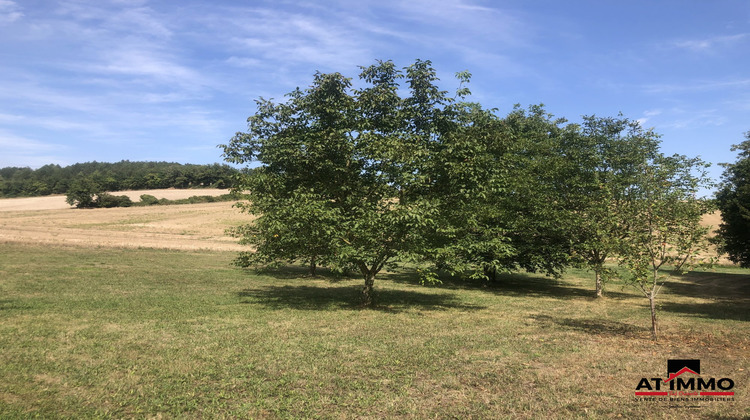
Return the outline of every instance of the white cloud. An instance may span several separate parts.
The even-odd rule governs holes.
[[[222,83],[192,64],[197,61],[191,53],[191,45],[174,36],[174,30],[187,30],[175,15],[163,15],[148,7],[127,0],[113,6],[112,2],[67,0],[59,2],[56,7],[37,11],[21,29],[7,33],[17,45],[28,45],[28,50],[19,52],[19,59],[8,62],[0,91],[11,89],[23,96],[29,96],[18,86],[7,83],[11,74],[34,87],[55,86],[58,94],[77,96],[83,101],[89,98],[139,93],[148,102],[204,97],[206,90]],[[5,50],[16,52],[9,45]],[[39,96],[40,101],[51,102]]]
[[[0,0],[0,24],[7,23],[11,23],[21,19],[24,15],[21,11],[21,9],[16,2],[8,0]]]
[[[9,107],[12,104],[22,104],[29,108],[33,108],[37,114],[53,111],[65,110],[67,112],[75,111],[82,112],[96,112],[101,110],[101,102],[91,95],[85,95],[79,92],[66,92],[58,89],[42,86],[35,82],[24,81],[22,82],[16,81],[13,83],[6,83],[0,84],[0,100]]]
[[[0,122],[10,126],[32,126],[37,128],[41,128],[53,131],[66,131],[83,130],[90,131],[98,127],[103,128],[101,124],[97,124],[85,123],[60,117],[52,117],[47,115],[35,117],[27,115],[0,114]]]
[[[27,153],[46,152],[50,151],[61,150],[61,146],[48,143],[42,142],[25,137],[16,135],[10,132],[4,130],[0,130],[0,147],[4,149],[4,151],[10,154],[17,153]]]
[[[674,108],[665,112],[661,119],[663,122],[659,124],[660,127],[674,129],[695,129],[701,127],[715,127],[722,126],[729,122],[729,118],[717,109],[696,109]]]
[[[142,35],[146,34],[160,38],[167,38],[173,36],[173,31],[169,29],[165,23],[167,20],[156,15],[152,9],[143,7],[145,8],[125,9],[121,13],[113,15],[110,21],[110,29],[116,31],[134,32]]]
[[[4,124],[23,121],[25,118],[25,116],[21,115],[10,114],[0,113],[0,123],[6,123]]]
[[[144,48],[124,46],[103,53],[102,59],[104,63],[91,66],[88,68],[95,72],[111,73],[135,76],[145,76],[161,83],[168,83],[194,87],[206,84],[198,73],[188,67],[176,63],[166,54]]]
[[[640,125],[645,127],[645,124],[653,117],[661,115],[664,112],[660,109],[657,109],[653,110],[647,110],[643,112],[644,116],[636,120]]]
[[[735,79],[733,80],[726,80],[685,82],[681,84],[654,84],[645,86],[643,89],[646,93],[653,94],[659,94],[683,92],[698,92],[702,91],[731,90],[746,88],[750,85],[750,79]]]
[[[4,151],[0,156],[0,167],[17,166],[26,167],[24,166],[39,167],[49,163],[56,163],[63,164],[67,163],[56,154],[66,149],[64,146],[40,141],[23,136],[17,135],[8,131],[0,129],[0,148]]]
[[[172,43],[173,30],[168,27],[172,24],[168,16],[161,15],[150,8],[122,1],[123,7],[115,7],[97,2],[65,2],[57,12],[64,20],[47,22],[67,37],[68,43],[80,44],[77,54],[66,62],[58,64],[73,70],[106,75],[114,75],[140,77],[143,82],[151,81],[163,84],[194,88],[207,84],[195,70],[179,63],[179,57],[171,51],[178,50]]]
[[[437,68],[452,64],[439,61],[441,57],[452,55],[465,63],[459,68],[449,67],[449,74],[464,69],[489,69],[509,77],[529,75],[529,69],[520,62],[512,60],[506,50],[530,46],[534,27],[513,12],[482,6],[490,3],[420,0],[416,3],[390,0],[359,2],[294,3],[294,8],[282,2],[283,7],[214,7],[201,10],[203,14],[190,16],[183,24],[190,26],[196,35],[216,45],[215,52],[226,54],[221,63],[234,67],[254,70],[254,95],[277,97],[287,91],[265,92],[268,86],[302,86],[314,71],[339,71],[349,76],[356,74],[358,65],[367,65],[378,59],[394,59],[398,65],[405,65],[417,58],[432,59]]]
[[[281,63],[287,67],[297,65],[301,63],[312,64],[317,68],[347,68],[369,60],[372,53],[368,43],[363,41],[362,34],[338,19],[325,20],[318,17],[297,13],[274,11],[263,9],[242,9],[223,16],[215,16],[214,19],[221,21],[222,31],[231,43],[227,49],[236,51],[227,61],[234,65],[246,66],[261,62]]]
[[[700,39],[685,40],[673,42],[673,45],[678,48],[686,49],[698,52],[710,52],[719,47],[728,47],[738,43],[746,39],[750,38],[750,34],[746,33],[732,35],[711,37]]]
[[[75,22],[81,25],[110,33],[133,35],[143,38],[147,37],[164,38],[170,37],[173,32],[168,28],[169,22],[168,16],[161,15],[151,8],[144,6],[145,2],[127,1],[104,2],[100,1],[65,1],[60,4],[56,13],[69,21]]]
[[[533,30],[529,22],[525,21],[510,11],[492,7],[481,6],[472,1],[436,0],[414,0],[406,2],[400,1],[383,2],[383,7],[392,8],[394,17],[420,23],[431,29],[427,36],[438,42],[448,40],[452,38],[469,38],[480,43],[491,41],[494,48],[517,47],[529,46],[529,35]]]
[[[225,62],[230,65],[243,68],[257,68],[263,66],[263,61],[259,59],[254,58],[244,57],[230,56]]]

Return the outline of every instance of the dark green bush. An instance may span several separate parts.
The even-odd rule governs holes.
[[[123,195],[117,196],[107,193],[100,193],[95,201],[96,207],[110,208],[117,207],[130,207],[133,203],[131,199],[127,196]]]
[[[152,195],[146,194],[144,194],[140,196],[140,201],[145,205],[154,205],[159,203],[159,199]]]

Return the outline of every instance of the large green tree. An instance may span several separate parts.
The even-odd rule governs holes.
[[[506,190],[508,177],[505,169],[509,138],[504,136],[500,128],[503,122],[490,111],[482,109],[478,104],[459,103],[461,124],[453,131],[444,137],[434,152],[433,187],[430,193],[438,206],[439,222],[429,244],[432,248],[426,253],[437,268],[449,271],[453,274],[485,279],[493,277],[495,273],[510,270],[505,261],[515,254],[507,233],[507,210],[501,205],[500,200]]]
[[[730,260],[744,267],[750,267],[750,131],[745,134],[746,141],[732,147],[732,151],[740,151],[736,163],[724,164],[725,169],[721,186],[716,196],[718,208],[721,212],[722,222],[719,228],[717,237],[720,251],[728,254]]]
[[[435,257],[438,267],[454,273],[485,280],[494,280],[497,273],[522,270],[558,276],[570,262],[571,242],[570,232],[572,220],[563,199],[567,176],[560,171],[569,163],[559,150],[564,138],[572,134],[573,127],[547,113],[541,105],[533,106],[526,110],[517,107],[504,118],[497,117],[492,110],[484,110],[478,104],[462,103],[466,112],[460,115],[470,123],[461,124],[456,135],[445,137],[436,159],[441,163],[436,171],[437,181],[434,191],[440,207],[440,235],[431,254]]]
[[[257,112],[248,119],[248,131],[239,133],[223,148],[226,160],[235,163],[261,163],[240,187],[250,191],[250,200],[243,208],[256,218],[241,230],[243,241],[256,249],[240,256],[240,264],[260,265],[276,261],[302,259],[311,264],[322,264],[336,268],[356,267],[364,278],[363,304],[372,305],[375,276],[388,264],[398,260],[414,259],[429,249],[428,237],[436,230],[437,207],[432,189],[434,185],[435,151],[462,123],[455,101],[436,85],[437,77],[429,61],[418,61],[402,70],[388,60],[363,68],[359,77],[364,87],[353,90],[351,80],[337,73],[315,75],[311,87],[290,92],[282,104],[259,98]],[[402,82],[408,93],[404,98],[399,95]]]

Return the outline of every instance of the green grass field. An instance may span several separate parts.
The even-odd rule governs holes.
[[[647,300],[621,284],[608,284],[606,299],[591,299],[592,275],[575,271],[558,281],[534,275],[507,276],[491,287],[457,282],[431,287],[420,286],[409,272],[386,273],[377,279],[378,307],[360,310],[356,304],[362,281],[322,275],[311,279],[295,268],[259,274],[230,266],[235,253],[59,247],[0,244],[0,418],[444,418],[716,418],[750,417],[750,270],[725,268],[691,274],[668,283],[660,298],[661,340],[655,343],[650,338]],[[634,391],[641,377],[665,377],[668,358],[700,359],[703,376],[734,379],[735,402],[688,403],[634,401]]]

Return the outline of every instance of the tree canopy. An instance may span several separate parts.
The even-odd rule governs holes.
[[[724,164],[725,169],[721,186],[716,198],[718,207],[721,212],[722,221],[718,231],[719,250],[728,254],[730,260],[744,267],[750,267],[750,130],[745,135],[746,140],[731,149],[740,152],[736,163]]]
[[[237,134],[224,149],[226,158],[233,163],[245,163],[256,160],[262,163],[239,187],[250,190],[250,201],[242,207],[258,217],[253,223],[238,230],[244,242],[255,246],[255,252],[242,254],[240,261],[246,265],[284,260],[305,259],[312,267],[320,263],[339,269],[355,268],[364,276],[363,303],[371,304],[375,276],[396,257],[402,260],[412,259],[427,248],[426,238],[436,227],[436,205],[430,192],[433,185],[434,152],[444,137],[456,131],[460,123],[455,116],[453,101],[435,85],[436,75],[429,61],[418,61],[401,71],[388,61],[362,68],[360,78],[368,86],[353,90],[351,80],[337,73],[315,75],[312,86],[305,90],[298,89],[288,94],[288,102],[277,104],[264,98],[257,101],[258,111],[248,119],[249,132]],[[398,92],[400,79],[404,79],[410,95],[402,99]]]
[[[237,133],[223,148],[226,161],[237,164],[260,163],[236,188],[250,191],[250,201],[239,206],[256,218],[234,231],[251,249],[236,260],[241,266],[264,266],[304,260],[313,274],[318,266],[357,271],[364,277],[363,303],[372,304],[374,278],[385,266],[399,262],[419,262],[423,281],[436,281],[438,271],[490,281],[500,272],[522,270],[558,275],[571,265],[586,265],[596,273],[596,294],[601,294],[603,279],[615,273],[605,265],[612,257],[634,262],[635,246],[627,241],[645,241],[635,233],[651,222],[639,209],[650,200],[665,200],[692,218],[706,207],[693,200],[695,191],[689,173],[701,165],[698,160],[665,158],[659,150],[659,135],[624,117],[583,117],[583,124],[571,124],[546,112],[542,105],[514,109],[505,117],[468,100],[470,73],[460,71],[455,95],[437,87],[437,76],[429,61],[417,61],[401,70],[388,60],[361,69],[358,83],[338,73],[315,73],[310,88],[291,91],[283,102],[259,98],[256,113],[248,118],[248,131]],[[657,185],[642,174],[658,169],[670,194],[637,195]],[[682,201],[698,205],[682,209]]]

